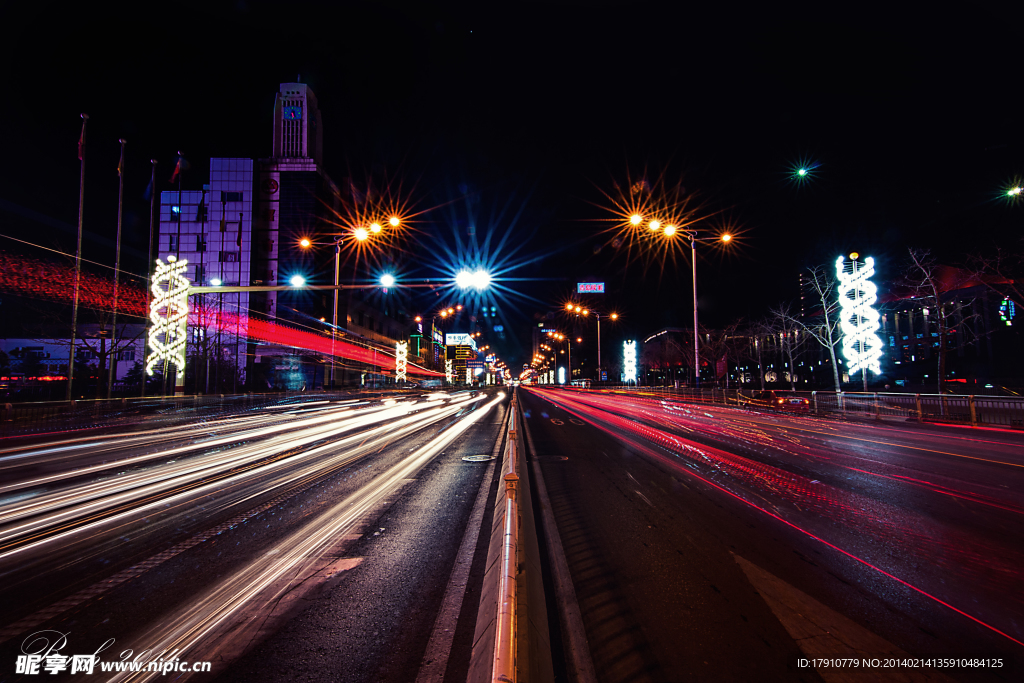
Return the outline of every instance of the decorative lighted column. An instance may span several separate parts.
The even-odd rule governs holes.
[[[867,257],[862,264],[857,260],[860,254],[850,253],[851,260],[848,264],[842,256],[836,260],[836,271],[839,282],[839,301],[841,308],[841,327],[843,334],[843,355],[848,360],[847,371],[851,378],[857,370],[861,370],[864,391],[867,391],[867,371],[880,374],[880,361],[882,354],[882,342],[876,333],[880,326],[880,314],[872,307],[877,299],[877,286],[869,279],[875,274],[873,258]]]
[[[395,376],[396,382],[406,381],[407,377],[407,366],[408,342],[397,342],[396,347],[396,363]]]
[[[445,359],[445,369],[446,381],[449,385],[453,383],[453,361],[449,359]]]
[[[624,378],[627,384],[630,382],[636,382],[637,378],[636,351],[636,342],[633,340],[624,342]]]
[[[158,363],[162,363],[165,376],[169,363],[173,363],[177,369],[176,393],[183,392],[184,381],[189,282],[184,275],[188,262],[172,255],[167,257],[167,264],[157,258],[157,267],[152,277],[150,312],[151,326],[148,339],[150,350],[145,369],[148,375],[153,375],[153,369]]]

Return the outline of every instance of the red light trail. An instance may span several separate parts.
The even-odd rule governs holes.
[[[221,332],[271,344],[291,347],[361,362],[377,366],[384,370],[394,370],[395,360],[394,353],[337,339],[332,342],[329,336],[237,313],[220,312],[213,305],[192,305],[189,317],[190,326],[201,324],[213,333],[219,328]],[[0,252],[0,288],[21,296],[67,303],[73,298],[74,269],[70,266]],[[83,271],[80,280],[80,306],[111,312],[114,288],[113,281]],[[148,319],[146,291],[136,286],[122,283],[118,287],[118,314]],[[444,373],[430,370],[409,362],[407,371],[415,376],[443,377]]]
[[[677,434],[652,427],[641,420],[691,431],[704,431],[697,420],[679,406],[650,400],[531,388],[535,392],[597,428],[610,433],[643,453],[690,475],[848,557],[1022,646],[1024,642],[879,566],[825,539],[823,533],[853,533],[849,541],[881,553],[880,557],[893,561],[893,552],[915,554],[921,565],[938,567],[962,581],[961,588],[980,585],[999,594],[1002,599],[1019,599],[1021,582],[1019,562],[1006,556],[1006,552],[949,527],[928,534],[930,527],[903,507],[898,507],[717,448],[683,438]],[[1024,512],[1020,507],[908,477],[898,477],[900,481],[929,490],[1018,513]],[[817,533],[784,518],[786,508],[773,505],[775,513],[748,499],[744,495],[767,500],[767,494],[793,506],[808,521],[821,527]],[[717,439],[736,429],[721,415],[714,421]],[[832,458],[824,458],[834,467],[893,480],[897,478],[835,463]],[[676,457],[672,458],[616,431],[631,433],[653,443]],[[794,446],[792,441],[774,441],[773,447]],[[812,455],[807,447],[793,453],[803,456]],[[768,435],[762,432],[757,441],[764,444]]]

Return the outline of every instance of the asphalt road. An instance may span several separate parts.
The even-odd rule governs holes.
[[[575,589],[594,666],[600,681],[781,680],[1020,680],[1024,649],[1024,435],[985,430],[836,422],[808,416],[686,404],[635,395],[532,388],[521,392],[530,458],[539,463]],[[802,658],[880,659],[870,678],[841,678],[849,672],[824,665],[799,666]],[[950,668],[948,660],[920,668],[882,668],[896,660],[932,657],[986,659],[987,667]]]
[[[494,390],[427,397],[267,406],[203,421],[188,420],[130,433],[38,437],[0,453],[0,680],[38,680],[39,675],[17,675],[15,665],[18,654],[43,652],[55,643],[63,656],[101,651],[103,661],[210,661],[211,669],[198,680],[254,680],[405,681],[415,678],[479,491],[489,492],[492,463],[462,461],[465,455],[492,454],[509,400]],[[473,619],[463,619],[444,654],[452,671],[467,667]],[[142,680],[164,677],[161,673],[95,673],[80,680]],[[71,679],[70,668],[59,671],[61,680]]]

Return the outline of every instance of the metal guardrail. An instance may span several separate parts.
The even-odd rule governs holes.
[[[518,459],[517,398],[513,391],[509,414],[507,449],[507,468],[503,479],[505,483],[505,503],[499,577],[497,616],[491,681],[503,683],[514,683],[517,679],[517,665],[516,661],[517,645],[516,635],[517,627],[517,581],[520,514],[518,506]]]
[[[824,391],[801,392],[775,389],[780,396],[795,395],[810,399],[813,413],[911,420],[925,422],[969,425],[976,427],[998,427],[1024,430],[1024,398],[980,395],[922,394],[887,392],[845,392],[839,393]],[[727,390],[718,388],[702,389],[676,389],[672,387],[622,386],[608,389],[625,391],[640,396],[647,395],[664,396],[692,402],[728,405],[742,405],[755,391]]]

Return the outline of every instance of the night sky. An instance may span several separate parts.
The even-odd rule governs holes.
[[[416,249],[392,256],[401,270],[423,277],[440,275],[439,262],[457,243],[492,235],[490,258],[508,268],[502,283],[520,294],[499,300],[510,336],[494,346],[509,361],[529,360],[528,331],[536,316],[559,307],[580,280],[604,280],[611,291],[591,304],[624,315],[618,334],[643,336],[665,325],[685,325],[691,313],[689,259],[633,259],[611,244],[606,196],[639,180],[684,187],[709,232],[727,228],[741,236],[729,252],[703,250],[697,262],[702,324],[762,317],[768,306],[798,297],[798,272],[854,250],[877,258],[881,280],[899,275],[908,245],[929,248],[942,260],[961,263],[968,254],[1019,241],[1024,206],[1008,204],[1000,195],[1021,175],[1019,17],[996,8],[940,18],[880,12],[840,15],[751,13],[734,4],[720,11],[646,3],[510,3],[505,6],[360,3],[347,8],[291,2],[165,3],[131,11],[38,2],[0,9],[5,35],[0,54],[6,98],[0,113],[4,144],[0,191],[0,250],[46,257],[7,236],[72,252],[77,219],[79,112],[90,113],[84,226],[90,234],[112,241],[116,226],[118,137],[128,139],[124,259],[128,270],[144,271],[150,157],[158,158],[158,189],[167,189],[177,149],[193,162],[186,189],[207,183],[209,156],[267,157],[271,147],[271,112],[278,84],[299,78],[313,88],[324,118],[324,167],[335,180],[386,176],[421,211]],[[113,263],[110,243],[89,239],[84,257]],[[797,184],[790,173],[801,162],[816,167],[812,178]]]

